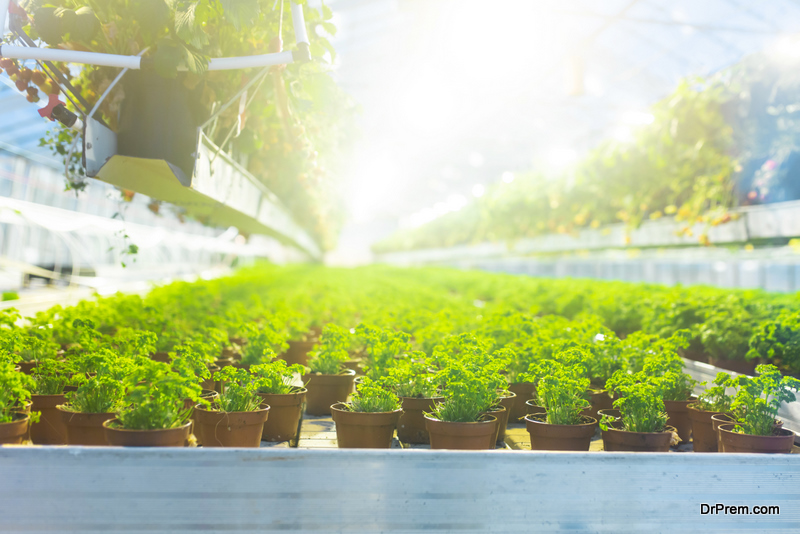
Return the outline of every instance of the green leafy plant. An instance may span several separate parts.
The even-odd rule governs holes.
[[[733,400],[733,396],[727,394],[727,388],[735,385],[736,381],[732,379],[728,373],[723,372],[719,372],[713,381],[713,386],[706,387],[703,393],[700,394],[696,403],[698,409],[705,411],[722,412],[730,412]]]
[[[290,394],[299,391],[302,387],[293,385],[296,374],[303,375],[307,370],[305,366],[298,364],[288,366],[285,360],[278,360],[274,362],[252,366],[249,371],[258,378],[258,393],[279,394]]]
[[[147,359],[139,359],[138,364],[126,378],[124,382],[125,391],[122,401],[123,408],[118,411],[117,416],[120,426],[125,429],[138,430],[168,429],[182,426],[191,414],[192,408],[185,408],[187,398],[194,403],[200,402],[201,388],[193,378],[184,377],[171,370],[167,364]]]
[[[628,386],[624,386],[620,389],[624,392],[624,396],[614,401],[613,406],[620,410],[622,430],[630,432],[641,432],[645,433],[664,432],[668,416],[663,401],[657,388],[651,384],[639,383]],[[605,414],[600,422],[601,429],[607,430],[615,425],[615,419]]]
[[[368,377],[364,377],[363,381],[357,386],[357,390],[344,405],[347,410],[355,412],[366,412],[370,413],[383,412],[390,412],[401,409],[400,401],[397,395],[388,387],[384,384],[375,382]]]
[[[389,329],[382,329],[362,322],[356,327],[355,332],[362,342],[365,348],[366,362],[364,368],[366,376],[376,380],[385,376],[396,358],[400,357],[410,350],[410,335],[404,332],[400,332]]]
[[[79,379],[80,375],[73,380],[74,367],[66,361],[54,359],[46,359],[41,361],[32,369],[32,374],[35,384],[33,392],[39,395],[55,395],[63,393],[65,386]]]
[[[212,409],[217,409],[224,412],[248,412],[258,410],[263,400],[258,395],[261,385],[258,375],[247,370],[231,366],[227,366],[218,371],[214,375],[215,380],[224,383],[223,390],[212,406]]]
[[[432,398],[438,396],[439,383],[431,365],[427,360],[425,353],[420,351],[414,351],[407,357],[398,361],[388,371],[388,375],[385,379],[391,386],[396,394],[400,397],[425,398]]]
[[[69,410],[81,413],[113,413],[119,410],[124,390],[121,382],[107,375],[99,375],[89,379],[78,387],[76,391],[67,393],[67,403],[65,407]]]
[[[590,385],[589,379],[584,376],[584,370],[582,367],[560,365],[555,368],[553,373],[540,378],[536,385],[538,404],[544,407],[547,411],[547,423],[559,425],[575,425],[583,422],[581,411],[590,406],[584,396]]]
[[[746,355],[747,359],[764,358],[792,373],[800,374],[800,311],[782,310],[776,318],[763,321],[753,332],[749,342],[749,349]]]
[[[31,392],[35,386],[34,380],[29,376],[16,371],[13,364],[6,362],[0,362],[0,423],[6,423],[11,422],[15,412],[21,410],[24,404],[30,400],[31,396]]]
[[[737,376],[739,389],[731,406],[738,423],[736,427],[737,432],[754,435],[768,436],[773,434],[778,411],[782,402],[796,402],[796,396],[795,392],[800,389],[800,380],[793,377],[783,376],[775,365],[763,364],[756,367],[757,377]]]
[[[348,348],[350,344],[350,334],[344,329],[333,324],[329,324],[324,327],[319,343],[318,348],[310,353],[308,363],[308,367],[312,373],[316,373],[332,375],[338,374],[344,370],[344,362],[349,359]]]

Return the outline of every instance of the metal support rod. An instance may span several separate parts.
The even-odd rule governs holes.
[[[302,6],[293,2],[291,6],[293,25],[297,45],[304,42],[307,46],[310,43],[305,24]]]

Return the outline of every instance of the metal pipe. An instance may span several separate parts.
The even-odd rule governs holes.
[[[21,47],[3,44],[0,48],[0,57],[4,57],[20,59],[30,59],[95,65],[100,66],[124,68],[135,70],[141,69],[141,58],[137,56],[128,56],[58,49]],[[252,56],[221,58],[210,58],[208,69],[212,71],[240,69],[288,64],[293,62],[292,51]]]
[[[0,48],[0,57],[4,57],[20,59],[30,59],[48,61],[56,61],[72,63],[89,64],[99,66],[140,69],[141,58],[137,56],[128,56],[58,49],[13,46],[3,44]]]
[[[305,24],[302,6],[293,2],[291,6],[294,33],[295,31],[296,42],[299,46],[300,43],[310,44]]]

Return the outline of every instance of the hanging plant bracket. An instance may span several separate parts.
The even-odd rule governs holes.
[[[162,115],[139,116],[133,112],[133,127],[115,132],[94,117],[94,112],[113,86],[130,70],[144,72],[126,75],[126,80],[142,87],[149,87],[147,76],[156,76],[152,68],[152,61],[144,56],[145,50],[134,56],[2,44],[0,48],[0,57],[25,60],[50,61],[122,68],[116,79],[82,121],[69,111],[65,116],[67,121],[61,120],[62,114],[52,113],[47,116],[83,132],[83,164],[86,175],[123,189],[143,194],[157,200],[172,203],[204,223],[221,227],[234,226],[242,233],[271,235],[286,244],[302,250],[312,258],[318,259],[321,253],[316,243],[293,219],[277,197],[256,178],[213,143],[202,130],[211,119],[200,127],[186,127],[181,122],[181,110],[171,114],[174,101],[181,101],[181,93],[172,94],[172,103],[167,96],[161,104],[169,113]],[[208,65],[208,71],[256,68],[264,69],[247,87],[267,74],[265,68],[310,60],[309,42],[302,6],[292,3],[291,10],[297,49],[251,56],[211,58]],[[9,0],[0,0],[0,31],[2,33],[10,5]],[[163,142],[164,148],[149,138],[157,135]],[[156,77],[154,82],[169,84]]]

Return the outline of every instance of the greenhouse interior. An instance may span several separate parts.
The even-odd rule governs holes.
[[[0,533],[217,532],[800,532],[800,0],[0,0]]]

